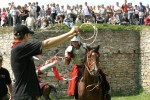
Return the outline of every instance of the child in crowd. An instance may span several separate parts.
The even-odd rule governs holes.
[[[75,21],[75,23],[82,23],[82,20],[80,15],[77,15],[77,17]]]
[[[30,30],[34,31],[35,24],[35,20],[31,13],[29,13],[29,17],[27,17],[26,21],[26,25]]]
[[[66,15],[64,20],[64,24],[66,24],[70,29],[73,25],[73,19],[68,15]]]
[[[115,12],[113,16],[109,18],[109,23],[115,25],[116,24],[120,24],[120,20],[118,15],[117,15]]]

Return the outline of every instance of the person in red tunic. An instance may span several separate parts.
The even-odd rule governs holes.
[[[80,80],[83,75],[84,69],[85,68],[84,64],[86,60],[86,58],[87,48],[91,48],[85,43],[80,42],[80,40],[78,36],[74,36],[71,40],[71,45],[69,45],[65,51],[65,62],[68,66],[69,65],[71,61],[72,61],[74,65],[72,70],[71,72],[71,76],[70,76],[71,78],[69,82],[67,93],[69,94],[67,95],[74,96],[76,100],[78,100],[78,91],[77,86],[78,88],[78,84],[77,84],[79,80]],[[105,73],[103,73],[102,69],[100,72],[102,75],[104,85],[105,84],[104,88],[107,93],[108,93],[108,92],[110,88],[108,81],[106,79]]]
[[[79,80],[82,75],[84,68],[84,64],[86,52],[87,45],[85,43],[81,43],[79,37],[75,36],[71,39],[71,45],[67,47],[67,49],[65,51],[65,62],[68,66],[70,63],[72,59],[74,65],[72,70],[71,73],[71,80],[69,82],[68,89],[67,93],[69,94],[67,95],[74,96],[75,96],[75,99],[78,99],[77,84],[76,84],[78,80]]]

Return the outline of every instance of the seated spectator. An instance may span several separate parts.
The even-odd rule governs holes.
[[[36,30],[37,29],[41,27],[41,19],[37,19],[35,23]]]
[[[61,15],[57,15],[56,18],[55,22],[59,23],[57,24],[62,24],[63,22],[63,16]]]
[[[47,18],[48,17],[45,17],[41,19],[41,29],[42,29],[46,28],[49,24],[49,22]]]
[[[82,23],[82,20],[80,15],[77,15],[77,17],[75,21],[75,23]]]
[[[29,17],[27,17],[26,21],[26,25],[30,30],[34,31],[35,24],[35,20],[31,13],[29,13]]]
[[[66,15],[64,20],[64,24],[66,24],[70,29],[73,25],[73,19],[69,17],[71,16],[67,15]]]
[[[115,25],[116,24],[120,24],[120,20],[118,14],[117,16],[115,12],[113,16],[109,18],[109,23]]]
[[[104,18],[99,15],[101,14],[97,14],[96,17],[96,23],[104,23]]]
[[[129,25],[129,21],[127,17],[125,16],[123,16],[122,19],[121,25]]]
[[[145,25],[148,26],[150,25],[150,15],[146,17],[145,20]]]
[[[36,28],[40,28],[41,27],[42,19],[44,18],[40,13],[37,19],[35,24]]]

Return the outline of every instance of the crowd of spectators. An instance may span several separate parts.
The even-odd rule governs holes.
[[[56,23],[61,24],[65,24],[69,27],[71,28],[75,23],[106,23],[116,25],[114,24],[125,25],[150,25],[150,8],[148,4],[143,6],[142,2],[139,2],[139,5],[132,5],[132,2],[127,2],[127,0],[124,0],[124,4],[119,4],[119,2],[116,2],[116,5],[107,5],[101,4],[93,6],[90,6],[87,1],[86,3],[80,5],[78,4],[72,6],[68,5],[65,6],[54,3],[47,4],[46,6],[38,4],[38,2],[29,2],[23,6],[17,5],[13,2],[7,4],[9,5],[5,8],[0,9],[0,17],[1,25],[2,27],[7,26],[14,26],[17,24],[23,24],[30,28],[31,30],[35,30],[35,28],[42,28],[47,26],[50,24],[54,24]]]

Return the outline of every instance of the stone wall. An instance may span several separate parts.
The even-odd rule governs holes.
[[[99,51],[101,55],[100,58],[100,62],[103,69],[106,73],[108,76],[108,81],[110,82],[111,88],[111,93],[114,95],[129,95],[138,93],[141,84],[146,90],[150,89],[149,85],[150,85],[149,75],[150,71],[147,70],[148,68],[150,54],[149,53],[149,46],[148,42],[145,42],[145,39],[149,40],[148,39],[149,34],[149,30],[145,31],[144,29],[140,35],[140,32],[136,31],[111,31],[110,29],[106,29],[104,30],[100,30],[98,31],[98,35],[95,41],[92,45],[93,46],[100,45],[100,49]],[[1,35],[0,43],[1,49],[1,51],[4,55],[4,66],[8,66],[7,67],[10,71],[12,76],[13,76],[11,70],[9,58],[10,58],[10,46],[12,39],[12,33],[8,33]],[[49,37],[56,36],[60,34],[64,33],[63,28],[63,27],[58,28],[52,27],[51,27],[47,30],[37,32],[33,35],[31,35],[31,41],[40,41],[45,39]],[[45,52],[44,52],[42,57],[39,61],[35,61],[36,65],[40,64],[46,60],[51,58],[58,52],[59,57],[64,55],[65,48],[71,43],[69,41],[65,43],[56,47],[49,49]],[[68,83],[67,81],[59,81],[54,78],[52,71],[49,71],[48,75],[49,76],[45,78],[52,84],[55,85],[61,96],[62,95],[66,95],[66,91]],[[70,72],[72,65],[67,66],[60,60],[57,67],[62,76],[63,75]],[[86,33],[86,32],[81,34],[84,38],[90,37],[94,34],[92,33]],[[90,43],[93,41],[91,40],[87,40],[89,41],[84,41],[82,42]],[[140,45],[140,41],[141,43],[143,45]],[[141,39],[140,37],[141,34]]]
[[[146,92],[147,91],[149,94],[150,92],[150,30],[148,29],[143,29],[141,32],[141,33],[140,37],[141,35],[140,44],[140,69],[141,71],[140,84],[142,84],[142,86]]]

